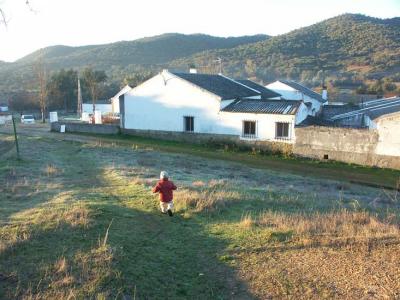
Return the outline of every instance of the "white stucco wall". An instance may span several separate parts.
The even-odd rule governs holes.
[[[187,82],[165,71],[160,74],[152,78],[141,85],[126,93],[124,99],[125,114],[124,121],[125,129],[158,130],[181,132],[184,130],[184,116],[194,116],[194,132],[198,133],[240,135],[242,134],[242,122],[245,120],[257,122],[258,136],[260,140],[275,140],[275,122],[287,122],[292,124],[291,133],[294,137],[294,131],[295,115],[263,114],[251,114],[220,112],[220,107],[231,102],[230,100],[221,101],[219,97]],[[304,106],[301,111],[304,116]]]
[[[12,116],[10,115],[0,115],[0,125],[3,125],[4,124],[12,121]]]
[[[112,111],[113,113],[118,114],[120,113],[119,101],[119,97],[115,98],[113,98],[111,99]]]
[[[272,83],[267,85],[266,88],[270,89],[282,95],[283,98],[287,100],[302,100],[306,103],[311,103],[312,105],[308,113],[308,115],[310,115],[315,116],[321,109],[322,103],[318,101],[318,100],[308,96],[297,90],[279,81],[276,81]]]
[[[119,114],[120,112],[119,101],[119,97],[132,89],[129,85],[127,85],[119,91],[115,96],[111,98],[112,112],[116,114]]]
[[[112,112],[112,107],[111,103],[109,104],[95,104],[95,110],[101,111],[102,114],[104,114]],[[82,106],[82,111],[86,113],[92,114],[93,112],[93,105],[90,103],[83,103]]]
[[[380,119],[376,120],[376,126],[379,136],[378,143],[376,149],[376,154],[395,156],[400,156],[400,113],[395,114],[397,115],[390,116]]]

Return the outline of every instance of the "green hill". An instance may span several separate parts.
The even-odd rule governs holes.
[[[132,41],[124,41],[108,44],[77,47],[59,46],[48,47],[42,50],[44,59],[51,69],[62,68],[81,68],[82,66],[91,64],[101,68],[107,69],[111,66],[117,65],[121,66],[131,64],[145,65],[150,64],[163,64],[175,59],[188,56],[201,51],[208,50],[230,48],[235,47],[239,45],[261,41],[267,39],[267,35],[261,35],[223,38],[200,34],[186,35],[175,33],[170,33],[152,37],[144,38]],[[22,64],[33,63],[39,56],[41,51],[39,50],[17,61],[18,64]]]
[[[33,84],[32,67],[41,55],[48,71],[54,71],[64,68],[82,69],[90,65],[97,69],[105,70],[112,81],[121,82],[123,78],[140,68],[140,70],[149,68],[153,69],[160,68],[168,62],[178,58],[189,56],[195,53],[207,50],[230,48],[240,45],[265,40],[269,36],[261,35],[223,38],[200,34],[187,35],[175,33],[170,33],[157,36],[130,41],[124,41],[108,44],[76,47],[62,46],[61,45],[48,47],[34,52],[12,63],[0,64],[0,93],[9,94],[22,89],[29,89]]]
[[[357,84],[373,79],[379,79],[383,77],[400,77],[400,18],[386,19],[378,19],[361,15],[345,14],[325,21],[256,43],[236,47],[232,49],[225,49],[198,53],[190,57],[174,61],[172,66],[179,68],[189,64],[203,65],[217,57],[222,57],[224,61],[224,72],[233,76],[250,77],[265,81],[269,81],[278,78],[289,78],[310,83],[319,84],[324,77],[329,77],[338,84]]]
[[[174,61],[172,65],[177,68],[185,66],[190,63],[203,66],[217,57],[222,57],[224,61],[224,72],[234,76],[255,77],[263,81],[273,80],[278,77],[290,78],[305,82],[316,81],[321,82],[322,76],[330,76],[343,79],[356,80],[365,80],[390,76],[400,71],[400,18],[386,19],[380,19],[354,14],[345,14],[325,21],[256,43],[236,47],[232,49],[225,49],[198,53],[190,57]]]

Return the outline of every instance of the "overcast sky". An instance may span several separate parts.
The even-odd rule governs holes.
[[[225,0],[121,0],[30,0],[31,11],[24,0],[0,0],[0,7],[6,15],[8,22],[7,28],[0,26],[0,60],[13,61],[33,51],[46,46],[62,44],[75,46],[82,45],[108,43],[123,40],[130,40],[170,32],[189,33],[203,33],[219,36],[234,36],[260,34],[278,35],[344,13],[360,13],[375,17],[388,18],[400,16],[400,0]]]

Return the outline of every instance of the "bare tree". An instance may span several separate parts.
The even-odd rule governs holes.
[[[1,24],[4,25],[6,28],[8,24],[8,20],[7,20],[5,11],[1,8],[0,9],[0,26]],[[25,3],[29,10],[32,12],[36,13],[36,12],[31,6],[29,0],[26,0]]]
[[[0,24],[2,24],[6,26],[7,28],[7,22],[6,17],[4,12],[0,7]]]
[[[43,54],[41,49],[39,57],[33,67],[37,82],[38,92],[38,97],[41,113],[41,118],[43,123],[45,123],[45,117],[47,105],[47,92],[48,94],[47,85],[47,74],[43,60]]]
[[[96,100],[97,100],[100,93],[100,85],[106,81],[107,77],[104,71],[99,71],[91,69],[93,68],[87,67],[83,72],[83,78],[82,78],[86,86],[89,90],[92,99],[93,109],[93,115],[94,117]]]

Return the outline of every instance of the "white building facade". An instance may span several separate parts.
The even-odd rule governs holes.
[[[124,94],[131,90],[132,88],[128,85],[127,85],[119,91],[115,96],[110,99],[111,104],[112,108],[112,113],[114,114],[118,114],[120,113],[119,102],[119,97]]]
[[[120,97],[121,117],[121,127],[125,129],[196,133],[206,134],[235,136],[243,140],[266,141],[281,141],[293,143],[295,138],[294,131],[294,126],[304,120],[307,116],[308,110],[306,105],[301,101],[286,101],[261,99],[261,91],[253,89],[223,75],[215,75],[180,73],[174,73],[164,70],[164,71],[138,86],[125,93]]]
[[[283,80],[279,80],[269,84],[265,86],[268,88],[280,94],[281,94],[282,98],[287,100],[302,101],[307,105],[308,109],[308,114],[312,116],[318,115],[321,111],[323,105],[328,103],[327,95],[327,91],[323,89],[323,94],[321,95],[302,85],[298,83],[293,81]]]
[[[95,111],[100,111],[102,115],[113,112],[112,111],[112,105],[110,101],[108,100],[97,100],[95,104]],[[93,114],[93,105],[91,102],[87,102],[82,104],[82,112],[85,113],[89,114]]]

